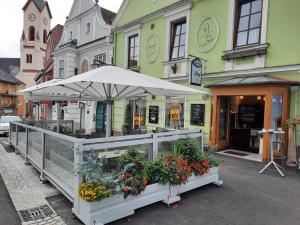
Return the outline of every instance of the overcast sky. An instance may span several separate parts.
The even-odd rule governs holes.
[[[19,47],[23,24],[23,13],[22,8],[26,2],[26,0],[1,0],[2,4],[0,8],[0,57],[20,57],[20,49]],[[63,25],[65,21],[66,16],[68,15],[72,5],[73,0],[48,0],[51,10],[53,16],[52,23],[52,27],[59,23]],[[99,5],[115,12],[117,12],[123,0],[99,0]]]

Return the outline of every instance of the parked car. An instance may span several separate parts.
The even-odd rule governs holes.
[[[20,122],[24,121],[18,116],[2,116],[0,119],[0,135],[4,135],[8,136],[9,132],[9,126],[10,122]]]

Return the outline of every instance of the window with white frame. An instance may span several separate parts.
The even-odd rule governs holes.
[[[186,18],[182,18],[184,19],[177,20],[176,22],[172,22],[171,30],[171,34],[170,41],[171,39],[170,48],[170,60],[172,60],[185,57],[186,47]]]
[[[2,83],[0,83],[0,90],[2,90]]]
[[[106,53],[100,53],[102,54],[95,55],[93,61],[94,59],[94,63],[105,64],[106,64]]]
[[[60,60],[59,63],[59,78],[63,78],[64,76],[64,60]]]
[[[92,24],[88,23],[86,25],[86,32],[87,34],[90,33],[91,25]]]
[[[127,62],[128,68],[134,68],[138,66],[139,54],[139,35],[137,34],[135,34],[128,37],[128,60]]]
[[[8,93],[12,93],[12,85],[8,85]]]
[[[238,47],[250,45],[255,44],[259,44],[260,42],[261,31],[262,21],[262,16],[263,0],[238,0],[237,3],[236,21],[235,36],[235,46]]]

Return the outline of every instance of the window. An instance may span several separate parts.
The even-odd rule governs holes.
[[[0,90],[2,90],[2,83],[0,83]]]
[[[94,57],[94,61],[95,63],[106,64],[106,53],[101,53],[103,54],[99,54],[95,56]]]
[[[32,61],[32,55],[31,54],[27,54],[26,57],[26,63],[30,63],[31,65]]]
[[[8,98],[8,106],[11,106],[12,102],[11,98]]]
[[[71,30],[69,34],[69,39],[70,41],[73,40],[73,34]]]
[[[8,85],[8,93],[11,93],[12,91],[12,85]]]
[[[30,26],[29,29],[28,33],[29,41],[35,41],[35,27],[34,26]]]
[[[43,43],[46,43],[47,41],[47,31],[45,29],[43,32]]]
[[[237,47],[260,43],[261,30],[262,10],[262,0],[240,0],[238,4],[238,8],[236,22],[236,37],[235,46]]]
[[[138,34],[137,34],[130,36],[128,39],[128,68],[138,67],[139,49],[139,38]]]
[[[63,78],[64,76],[64,60],[60,60],[59,63],[59,78]]]
[[[90,31],[91,25],[92,24],[88,23],[86,25],[86,33],[89,33]]]
[[[181,58],[185,57],[186,39],[186,19],[182,20],[181,20],[172,24],[171,33],[171,39],[170,56],[170,60],[175,59]]]
[[[168,128],[175,129],[179,129],[184,128],[184,104],[185,100],[184,97],[167,97],[166,102],[165,122],[166,127]]]
[[[87,59],[84,59],[82,63],[81,72],[84,73],[89,71],[89,64]]]

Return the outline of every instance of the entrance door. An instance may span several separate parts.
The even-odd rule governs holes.
[[[98,102],[97,104],[96,115],[96,133],[99,134],[106,134],[106,107],[107,109],[106,103],[102,102]]]
[[[225,148],[229,146],[229,123],[230,125],[229,119],[229,115],[230,99],[231,101],[230,97],[225,96],[221,96],[219,99],[219,111],[218,109],[219,115],[219,126],[218,133],[219,147],[221,148]]]

